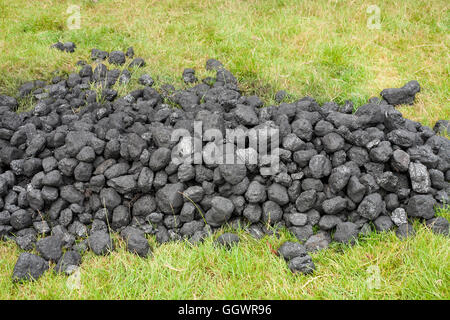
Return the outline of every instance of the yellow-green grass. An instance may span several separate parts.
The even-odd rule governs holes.
[[[118,89],[123,93],[136,86],[139,74],[148,73],[156,80],[156,87],[166,82],[182,87],[181,72],[186,67],[196,68],[199,78],[209,74],[203,69],[207,58],[218,58],[237,76],[245,93],[262,95],[267,104],[273,103],[273,94],[280,89],[285,89],[295,97],[309,95],[321,102],[332,100],[341,103],[349,98],[360,106],[384,88],[401,86],[408,80],[417,79],[422,87],[414,105],[399,108],[406,117],[432,126],[437,119],[450,119],[449,87],[449,37],[450,17],[447,1],[299,1],[293,0],[213,1],[175,0],[153,1],[48,1],[0,0],[0,93],[14,94],[21,83],[33,79],[51,79],[53,71],[68,73],[76,71],[75,62],[80,59],[89,60],[89,49],[123,50],[132,45],[137,55],[145,59],[148,66],[135,72],[131,84]],[[283,231],[281,238],[270,237],[257,241],[241,232],[242,244],[230,251],[214,248],[211,238],[197,248],[184,243],[172,243],[156,247],[153,237],[154,258],[142,259],[125,251],[122,243],[118,241],[119,249],[106,257],[96,257],[90,252],[83,257],[80,289],[68,290],[67,277],[49,272],[39,280],[21,285],[12,284],[10,277],[20,251],[13,242],[0,243],[0,298],[7,299],[97,299],[137,298],[152,299],[178,298],[197,299],[213,298],[316,299],[377,299],[449,299],[449,238],[434,234],[416,222],[417,236],[405,241],[398,240],[393,233],[371,235],[352,247],[337,245],[313,256],[317,269],[313,276],[293,276],[283,261],[271,253],[285,240],[293,237]],[[76,4],[81,8],[81,30],[67,30],[67,7]],[[381,29],[367,29],[367,8],[374,3],[381,9]],[[48,47],[56,41],[74,41],[77,45],[76,53],[64,53]],[[32,105],[31,100],[20,101],[23,109]],[[439,212],[449,219],[449,210]],[[379,286],[376,280],[377,269],[380,273]]]

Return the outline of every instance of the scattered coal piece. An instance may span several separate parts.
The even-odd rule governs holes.
[[[222,63],[219,61],[215,59],[208,59],[206,63],[206,70],[217,70],[224,67]]]
[[[348,243],[353,243],[355,242],[357,238],[359,233],[359,229],[357,225],[355,223],[349,222],[343,222],[337,224],[335,232],[333,236],[334,241],[347,244]]]
[[[289,269],[294,273],[310,274],[314,272],[315,268],[315,266],[312,260],[312,258],[308,255],[304,255],[306,256],[302,256],[296,257],[289,261],[288,264]]]
[[[221,235],[216,239],[216,243],[227,248],[230,248],[238,244],[239,243],[239,239],[238,235],[231,233],[225,233]]]
[[[435,217],[437,218],[428,219],[427,224],[435,234],[441,234],[447,236],[449,235],[449,222],[443,217]]]
[[[274,98],[276,102],[281,103],[287,96],[287,92],[283,90],[281,90],[276,92]]]
[[[283,257],[286,261],[292,260],[294,258],[304,256],[306,255],[306,251],[305,247],[301,244],[297,242],[294,242],[288,241],[284,243],[283,243],[281,247],[278,250],[278,254]]]
[[[20,255],[14,267],[12,278],[13,282],[21,282],[31,280],[36,280],[43,275],[45,271],[49,268],[48,262],[42,258],[33,254],[26,252],[20,253]]]
[[[76,46],[73,42],[64,42],[66,43],[57,42],[51,46],[51,48],[55,48],[61,51],[63,51],[71,53],[75,52]]]
[[[104,60],[108,58],[109,54],[107,51],[103,51],[95,48],[91,50],[91,59],[94,60]]]
[[[62,273],[71,274],[69,273],[73,272],[73,269],[77,267],[81,264],[81,257],[80,253],[74,250],[72,250],[64,253],[53,270],[58,273]]]
[[[143,74],[139,79],[139,83],[145,86],[149,86],[149,87],[153,86],[154,82],[153,78],[149,75],[147,74]]]
[[[438,120],[433,128],[434,132],[437,134],[450,134],[450,121],[448,120]]]
[[[420,87],[419,83],[415,80],[406,83],[402,88],[396,88],[384,89],[380,94],[383,98],[388,103],[393,106],[403,104],[413,104],[415,97],[416,93],[420,92]]]
[[[56,236],[50,236],[39,240],[36,244],[36,248],[40,255],[45,259],[49,261],[58,262],[63,253],[62,251],[63,243],[62,239],[60,237]]]
[[[392,211],[391,218],[392,221],[398,226],[400,226],[407,223],[407,216],[406,211],[402,208],[396,208],[396,209]]]
[[[121,236],[126,240],[127,250],[140,256],[144,258],[151,254],[150,246],[147,239],[145,237],[144,233],[138,229],[134,228],[126,228],[121,232]]]
[[[326,232],[320,232],[316,234],[311,236],[305,243],[305,247],[308,253],[309,252],[315,252],[324,249],[328,248],[329,245],[331,241],[331,239],[330,235]]]
[[[97,255],[105,255],[109,253],[110,251],[114,250],[114,244],[110,236],[106,231],[102,230],[98,231],[96,231],[91,234],[88,238],[88,244],[90,249]]]
[[[194,83],[198,81],[197,77],[195,75],[195,70],[190,68],[186,68],[188,69],[184,69],[182,76],[183,77],[183,81],[188,84],[190,83]]]
[[[415,235],[415,231],[411,223],[403,223],[397,228],[396,233],[397,237],[403,240],[409,237],[413,237]]]
[[[121,65],[125,64],[126,58],[125,54],[121,51],[111,51],[109,54],[108,60],[110,64]]]
[[[131,62],[129,66],[129,68],[141,68],[145,66],[146,64],[144,59],[142,58],[134,58]]]

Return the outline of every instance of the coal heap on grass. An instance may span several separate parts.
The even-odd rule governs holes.
[[[258,238],[286,226],[299,241],[283,245],[280,252],[293,272],[311,273],[315,267],[308,253],[328,247],[331,241],[354,243],[358,236],[372,230],[385,231],[396,228],[400,238],[412,235],[411,220],[422,219],[433,231],[447,235],[449,227],[447,220],[435,216],[435,209],[448,202],[450,171],[450,140],[435,133],[447,130],[448,122],[440,121],[434,130],[406,118],[389,103],[412,102],[419,89],[418,82],[408,83],[404,88],[382,90],[383,99],[373,98],[354,112],[352,102],[341,105],[331,102],[320,105],[310,96],[293,102],[264,107],[260,97],[242,95],[235,77],[216,59],[207,60],[206,69],[216,71],[216,76],[199,81],[193,69],[185,69],[181,77],[189,87],[179,91],[168,83],[155,90],[153,78],[149,74],[139,77],[140,88],[120,98],[112,86],[116,83],[128,83],[132,77],[128,68],[142,67],[146,62],[141,58],[135,58],[131,47],[127,52],[92,50],[93,65],[83,61],[78,62],[79,72],[45,81],[29,81],[19,88],[18,97],[34,97],[34,109],[17,114],[18,101],[12,97],[0,95],[0,238],[14,240],[24,250],[36,250],[39,256],[24,252],[18,260],[13,277],[17,281],[39,277],[48,267],[48,261],[57,263],[57,272],[67,272],[81,263],[80,253],[87,249],[99,254],[106,254],[115,248],[110,231],[119,232],[130,251],[144,257],[152,255],[145,235],[154,235],[159,243],[185,239],[195,244],[225,224],[245,229]],[[256,132],[272,129],[278,133],[279,165],[275,166],[248,144],[237,146],[231,156],[245,160],[236,164],[179,162],[192,156],[194,142],[199,141],[203,151],[200,156],[206,158],[205,150],[222,141],[199,137],[193,126],[196,121],[202,121],[200,136],[209,128],[224,134],[231,131],[248,142]],[[228,247],[239,242],[238,236],[228,234],[217,241]],[[171,139],[173,132],[181,129],[191,135]],[[126,66],[121,69],[109,69],[102,61],[107,59],[113,65]],[[285,91],[276,94],[276,101],[284,101]],[[235,141],[226,140],[227,147]]]

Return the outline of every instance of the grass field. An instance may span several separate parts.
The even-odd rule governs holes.
[[[123,243],[117,240],[120,249],[105,257],[99,257],[91,253],[85,254],[81,267],[79,283],[65,276],[48,272],[36,282],[17,285],[10,282],[10,276],[19,251],[13,242],[0,246],[0,298],[5,299],[287,299],[448,299],[450,295],[449,289],[450,275],[449,247],[450,241],[448,237],[434,235],[425,227],[416,225],[417,234],[414,238],[399,242],[394,233],[372,234],[353,247],[335,244],[329,249],[312,256],[317,268],[313,276],[297,276],[292,274],[280,257],[274,255],[271,248],[275,249],[288,239],[293,240],[292,236],[283,232],[280,238],[272,237],[256,240],[241,231],[241,244],[229,251],[216,248],[211,238],[197,248],[185,243],[173,243],[157,246],[151,241],[154,248],[154,258],[141,259],[126,251]]]
[[[384,88],[401,86],[408,80],[417,79],[422,87],[414,105],[399,107],[405,117],[433,126],[437,119],[450,119],[449,7],[447,1],[324,1],[266,0],[240,1],[236,0],[198,1],[191,0],[137,1],[48,1],[0,0],[0,92],[14,95],[18,86],[25,81],[33,79],[50,79],[54,70],[65,73],[76,71],[75,62],[80,59],[88,60],[91,47],[107,50],[125,50],[130,46],[147,61],[147,66],[134,75],[130,86],[118,89],[124,92],[132,88],[141,73],[149,72],[156,81],[156,86],[166,82],[182,87],[181,74],[185,67],[195,68],[199,77],[206,75],[204,64],[209,57],[218,59],[237,76],[246,94],[257,93],[270,104],[277,89],[285,89],[296,98],[309,94],[321,102],[332,100],[340,103],[350,98],[359,106]],[[370,235],[352,247],[337,245],[313,256],[317,269],[313,276],[293,276],[284,263],[270,251],[291,236],[284,232],[280,238],[270,237],[257,241],[242,233],[240,246],[230,251],[214,248],[210,239],[200,246],[192,248],[186,243],[175,243],[154,247],[154,258],[142,259],[128,253],[122,248],[106,257],[97,257],[89,253],[82,260],[80,284],[74,289],[69,289],[68,278],[48,273],[36,282],[18,286],[9,281],[19,251],[13,243],[0,243],[0,299],[118,299],[122,298],[169,299],[224,299],[228,298],[303,299],[449,299],[450,277],[449,238],[432,234],[426,227],[416,223],[417,236],[406,241],[399,241],[393,233]],[[80,7],[81,29],[69,30],[66,22],[70,15],[67,10],[72,4]],[[55,41],[74,41],[78,46],[74,54],[64,53],[48,48]],[[367,12],[370,5],[378,6],[380,14],[380,30],[367,27],[375,12]],[[448,210],[439,212],[448,219],[450,214]]]

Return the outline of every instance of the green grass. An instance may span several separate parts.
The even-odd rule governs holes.
[[[365,12],[372,1],[223,0],[197,1],[191,0],[137,1],[48,1],[0,0],[0,93],[15,95],[18,85],[32,79],[50,79],[53,72],[68,73],[76,71],[75,62],[81,59],[89,60],[90,49],[117,50],[133,46],[137,55],[145,59],[148,66],[135,72],[129,86],[118,88],[121,95],[136,86],[139,75],[148,71],[156,81],[156,87],[167,82],[183,87],[181,72],[186,67],[196,68],[198,77],[209,75],[203,68],[207,58],[218,58],[237,76],[245,93],[259,95],[271,104],[276,90],[285,89],[294,97],[309,95],[321,102],[333,100],[339,103],[351,98],[359,107],[384,88],[401,86],[410,79],[417,79],[422,87],[414,105],[399,108],[405,117],[433,126],[437,119],[450,119],[449,9],[447,1],[376,1],[381,11],[381,30],[369,30],[366,25],[369,15]],[[229,251],[214,248],[210,238],[205,244],[191,248],[187,243],[173,243],[154,247],[154,258],[142,259],[126,252],[119,242],[119,250],[106,257],[96,257],[90,252],[82,258],[80,290],[68,290],[66,277],[49,273],[37,281],[19,286],[9,280],[19,251],[14,243],[0,243],[0,299],[64,299],[71,298],[94,299],[143,298],[159,299],[178,298],[197,299],[214,298],[323,299],[449,299],[449,238],[433,234],[426,228],[416,223],[417,236],[405,241],[398,240],[393,233],[371,235],[352,247],[334,245],[330,249],[313,256],[317,269],[313,276],[296,276],[291,274],[282,260],[272,254],[268,244],[275,248],[291,236],[283,232],[281,238],[269,237],[257,242],[241,232],[241,246]],[[74,4],[81,5],[81,30],[67,30],[67,7]],[[48,48],[55,41],[73,41],[78,45],[75,54],[64,53]],[[370,270],[380,270],[380,285],[370,289],[368,280],[373,274]],[[30,108],[32,100],[21,101],[21,110]],[[441,214],[449,218],[449,212],[444,210]]]
[[[358,105],[365,103],[370,96],[378,96],[383,88],[402,86],[408,80],[417,79],[423,87],[414,106],[405,106],[400,109],[407,117],[431,126],[437,119],[448,119],[450,115],[449,90],[449,37],[450,17],[447,1],[377,1],[381,15],[381,29],[367,29],[367,21],[370,15],[366,11],[371,1],[325,1],[268,0],[238,1],[222,0],[214,1],[174,0],[156,1],[87,1],[0,1],[2,16],[0,23],[0,90],[13,95],[18,85],[27,80],[39,78],[48,79],[54,69],[69,72],[76,71],[75,62],[81,58],[88,59],[90,49],[94,47],[106,50],[124,49],[133,45],[136,53],[147,61],[147,67],[139,72],[149,72],[159,83],[170,82],[182,87],[181,74],[185,67],[194,67],[200,76],[206,75],[204,68],[205,61],[212,57],[219,59],[239,78],[246,93],[256,93],[265,97],[268,103],[272,102],[273,94],[280,89],[285,89],[295,96],[311,95],[321,102],[332,100],[341,103],[350,98]],[[68,30],[66,24],[68,7],[74,4],[81,5],[81,30]],[[78,47],[74,54],[64,53],[49,48],[50,44],[59,41],[75,41]]]
[[[37,281],[23,284],[15,284],[10,281],[13,267],[20,251],[12,241],[0,246],[0,299],[7,299],[449,299],[450,277],[449,238],[434,234],[423,225],[415,223],[417,233],[415,237],[400,242],[393,232],[379,234],[374,233],[362,239],[354,246],[332,244],[331,248],[312,255],[317,269],[313,275],[308,276],[291,274],[284,261],[273,253],[284,241],[294,239],[288,232],[281,232],[280,238],[266,237],[261,240],[256,240],[244,232],[239,232],[242,243],[230,250],[215,247],[212,237],[199,246],[192,246],[188,242],[156,245],[154,239],[150,239],[153,249],[153,257],[144,259],[127,252],[123,242],[116,237],[117,250],[107,256],[99,257],[90,252],[83,256],[79,286],[71,289],[69,277],[48,272]]]

